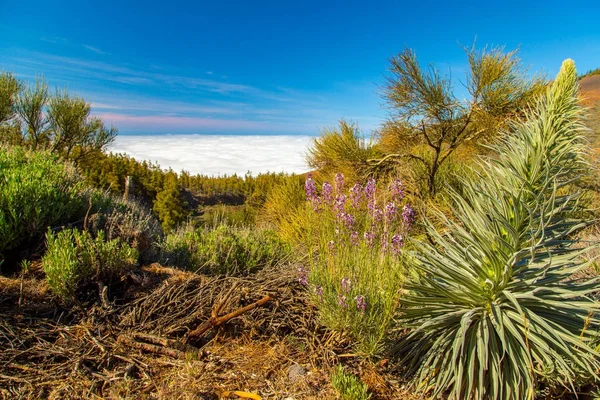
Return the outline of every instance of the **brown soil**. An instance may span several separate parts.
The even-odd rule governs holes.
[[[283,267],[263,271],[253,276],[243,278],[202,276],[165,267],[155,264],[136,271],[114,285],[104,305],[97,294],[88,303],[61,305],[54,300],[39,270],[31,272],[22,278],[0,278],[0,398],[97,399],[199,399],[244,398],[244,392],[258,395],[265,399],[335,399],[337,394],[328,381],[332,367],[340,363],[368,384],[374,399],[414,399],[406,390],[387,362],[370,362],[351,354],[350,342],[342,336],[326,330],[318,324],[315,310],[307,300],[304,288],[299,285],[293,268]],[[214,314],[223,315],[253,303],[268,295],[274,299],[239,316],[193,340],[186,336]]]

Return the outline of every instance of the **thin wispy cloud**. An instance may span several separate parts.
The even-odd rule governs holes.
[[[88,50],[97,54],[104,55],[110,55],[110,53],[103,51],[93,46],[87,45],[84,44],[83,47]]]
[[[18,74],[23,77],[44,74],[51,85],[64,86],[91,101],[94,115],[104,118],[123,132],[215,133],[213,132],[267,134],[317,134],[321,128],[336,125],[339,119],[348,118],[342,107],[336,105],[325,95],[320,92],[300,90],[276,84],[259,87],[222,78],[211,70],[200,70],[198,75],[150,64],[146,68],[118,61],[112,57],[100,60],[81,56],[77,57],[29,51],[22,51],[7,55],[0,54],[0,63],[18,66]],[[369,116],[369,125],[362,127],[368,130],[373,129],[377,124],[371,124],[374,116]],[[97,53],[93,49],[103,51],[90,45],[80,45],[90,52]]]

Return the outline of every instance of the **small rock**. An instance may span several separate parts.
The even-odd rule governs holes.
[[[301,365],[297,364],[293,364],[288,367],[288,378],[291,382],[295,382],[299,379],[306,374],[306,371]]]

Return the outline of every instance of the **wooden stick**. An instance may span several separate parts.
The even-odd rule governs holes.
[[[191,338],[196,339],[200,337],[207,331],[211,329],[219,326],[227,322],[232,319],[237,317],[255,308],[260,307],[264,305],[273,299],[270,295],[266,295],[266,296],[256,302],[243,307],[230,313],[220,317],[213,315],[206,321],[197,328],[189,333],[185,339],[184,338],[184,343],[187,343]]]

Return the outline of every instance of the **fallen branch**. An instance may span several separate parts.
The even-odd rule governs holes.
[[[240,315],[253,309],[264,305],[274,299],[269,295],[267,295],[256,302],[243,307],[230,313],[220,317],[217,314],[223,306],[223,304],[227,299],[227,295],[224,301],[219,303],[215,308],[210,318],[194,330],[189,332],[184,339],[184,343],[188,343],[192,339],[198,339],[206,332],[211,329],[219,326]]]

